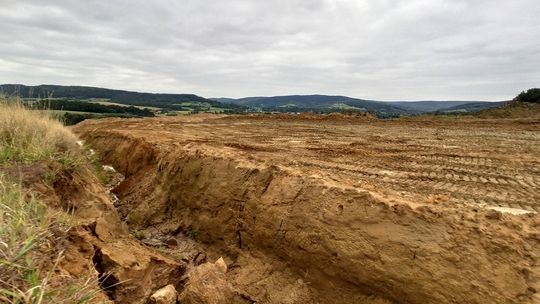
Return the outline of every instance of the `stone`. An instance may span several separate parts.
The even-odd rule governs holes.
[[[179,243],[178,243],[177,239],[173,238],[170,238],[165,241],[165,243],[170,247],[174,247],[178,246]]]
[[[205,263],[194,268],[188,275],[188,281],[183,291],[178,298],[179,302],[183,304],[212,304],[233,303],[237,303],[236,295],[231,286],[227,281],[224,271],[226,271],[226,265],[225,263],[221,258],[222,262],[217,263]]]
[[[223,258],[221,256],[214,264],[218,270],[222,272],[222,273],[226,273],[227,271],[227,265]]]
[[[491,210],[488,210],[485,216],[488,219],[498,220],[501,219],[502,215],[500,211],[489,209]]]
[[[177,292],[174,286],[170,284],[156,291],[150,298],[150,303],[155,304],[175,304],[177,299]]]

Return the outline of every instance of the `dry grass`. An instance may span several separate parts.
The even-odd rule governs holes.
[[[0,302],[9,302],[18,303],[30,302],[40,297],[41,289],[35,281],[37,270],[31,255],[40,242],[49,236],[47,229],[48,224],[44,214],[44,208],[34,197],[26,198],[19,186],[9,182],[2,176],[0,180]]]
[[[12,161],[16,161],[28,163],[49,158],[57,154],[68,151],[76,145],[76,137],[47,111],[33,111],[25,108],[18,99],[10,99],[0,96],[0,163]]]
[[[21,186],[21,181],[17,182],[5,177],[0,170],[0,303],[20,304],[59,303],[92,303],[98,291],[96,275],[81,278],[63,277],[58,270],[58,263],[62,258],[62,252],[58,252],[55,245],[65,238],[69,229],[69,214],[52,214],[32,193]],[[57,120],[47,113],[27,109],[16,99],[9,99],[0,96],[0,168],[23,162],[27,164],[45,160],[55,160],[67,165],[77,163],[80,159],[75,136]]]
[[[0,303],[22,304],[57,303],[90,303],[98,293],[95,287],[97,278],[92,279],[90,275],[86,278],[69,279],[63,278],[56,273],[58,263],[62,257],[62,253],[54,250],[53,244],[63,238],[70,227],[60,214],[47,214],[45,206],[29,192],[21,188],[19,184],[12,182],[0,174]]]
[[[519,118],[523,119],[524,118],[540,118],[540,104],[536,103],[520,102],[513,101],[508,103],[503,106],[495,108],[483,110],[475,114],[475,117],[492,119]]]

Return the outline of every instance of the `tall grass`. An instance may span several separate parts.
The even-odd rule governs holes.
[[[66,222],[57,220],[62,216],[58,214],[54,216],[47,214],[45,206],[29,192],[21,188],[19,184],[10,181],[0,174],[0,303],[21,304],[62,303],[91,303],[97,294],[97,279],[90,276],[83,278],[65,278],[56,273],[58,263],[62,257],[62,253],[54,251],[51,245],[63,238],[69,227]]]
[[[35,197],[30,196],[27,198],[20,186],[9,182],[4,177],[0,175],[0,302],[23,303],[38,303],[43,295],[44,285],[39,281],[38,268],[35,262],[35,249],[44,241],[51,237],[51,233],[48,228],[51,223],[45,215],[45,210]]]
[[[77,155],[76,137],[58,121],[47,113],[26,109],[19,100],[0,97],[0,303],[21,304],[64,303],[91,303],[99,291],[96,277],[91,275],[78,278],[62,275],[58,268],[59,262],[62,258],[62,252],[55,251],[55,244],[59,244],[66,236],[69,229],[69,215],[62,213],[52,214],[30,191],[23,188],[22,183],[9,178],[2,173],[2,169],[22,162],[28,164],[43,160],[54,159],[64,164],[73,162]]]
[[[46,111],[35,111],[25,108],[19,99],[0,96],[0,163],[12,161],[28,163],[49,158],[58,153],[64,152],[75,146],[76,142],[76,137],[57,120],[53,118],[52,114]]]

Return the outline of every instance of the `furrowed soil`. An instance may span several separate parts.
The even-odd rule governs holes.
[[[443,118],[380,121],[368,118],[275,115],[271,116],[199,116],[140,119],[105,119],[86,121],[73,129],[125,178],[113,191],[120,199],[114,204],[131,232],[145,244],[191,267],[223,257],[228,267],[225,278],[234,292],[235,303],[540,303],[540,215],[540,120]]]

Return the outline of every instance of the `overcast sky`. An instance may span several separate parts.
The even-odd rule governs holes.
[[[193,93],[207,97],[233,97],[301,94],[335,94],[368,99],[391,100],[435,99],[442,100],[505,100],[530,87],[540,87],[540,0],[177,0],[49,0],[0,0],[0,83],[86,85],[151,92]]]

